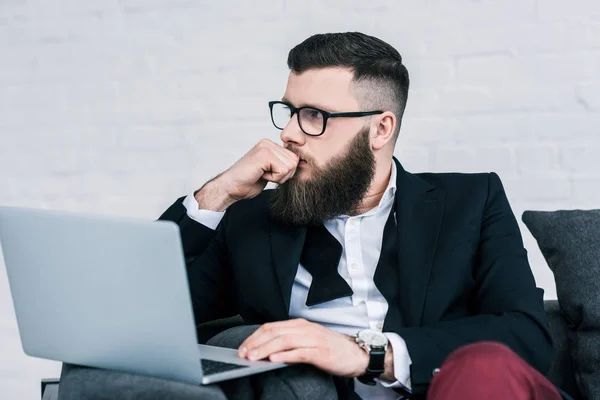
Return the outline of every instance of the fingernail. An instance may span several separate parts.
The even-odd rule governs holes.
[[[247,352],[247,348],[244,346],[243,346],[239,349],[239,353],[241,357],[244,357],[245,356]]]
[[[258,355],[258,352],[256,350],[252,350],[254,351],[251,351],[249,356],[251,359],[255,359]]]

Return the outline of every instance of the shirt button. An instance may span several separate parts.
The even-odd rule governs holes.
[[[376,325],[376,329],[380,330],[380,332],[383,328],[383,323],[379,323]]]
[[[358,221],[355,219],[350,219],[350,225],[355,226],[357,225]]]
[[[433,376],[437,375],[440,371],[440,368],[436,368],[432,370],[432,376]]]
[[[352,269],[350,270],[356,271],[358,268],[358,264],[356,263],[352,263],[350,267]]]

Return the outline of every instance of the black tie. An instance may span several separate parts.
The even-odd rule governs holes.
[[[308,294],[306,302],[306,306],[312,306],[340,298],[353,295],[353,291],[347,283],[338,273],[338,266],[343,250],[342,246],[330,233],[323,224],[317,226],[307,228],[307,233],[301,257],[301,263],[304,267],[312,276],[312,282]]]
[[[312,281],[305,304],[310,307],[318,304],[353,295],[353,291],[346,281],[339,275],[338,268],[343,249],[341,245],[322,224],[321,225],[307,228],[306,237],[300,261],[303,266],[312,276]],[[377,269],[383,264],[393,269],[397,262],[397,236],[395,218],[395,201],[385,225],[383,235],[383,241]],[[395,282],[389,282],[395,286]]]

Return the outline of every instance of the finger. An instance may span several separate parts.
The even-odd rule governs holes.
[[[265,172],[262,177],[265,180],[279,184],[283,184],[294,176],[297,170],[298,169],[294,167],[294,168],[290,170],[285,174],[275,174],[271,172]]]
[[[253,360],[258,360],[266,358],[275,353],[301,348],[311,348],[316,346],[317,341],[314,335],[308,335],[301,333],[294,333],[292,334],[288,334],[278,335],[252,350],[248,354],[248,359]]]
[[[262,178],[274,183],[281,184],[290,179],[295,174],[297,170],[296,165],[290,169],[284,169],[272,171],[267,171],[263,174]]]
[[[278,144],[270,140],[267,144],[272,146],[266,146],[272,148],[276,151],[280,151],[279,152],[292,160],[299,159],[299,157],[295,152],[291,150],[286,148],[280,144]]]
[[[263,324],[263,325],[249,336],[242,344],[240,348],[244,347],[247,349],[253,349],[277,335],[296,333],[297,331],[306,332],[315,324],[310,323],[304,319],[293,319],[291,320],[281,321]]]
[[[279,148],[272,149],[272,154],[280,161],[290,170],[294,169],[298,166],[300,159],[296,154],[288,151],[281,147],[277,147]]]
[[[287,149],[281,145],[267,139],[262,139],[259,145],[265,151],[270,151],[275,155],[283,162],[291,167],[299,163],[300,158],[297,154],[292,151]]]
[[[300,158],[295,152],[286,148],[285,147],[278,144],[274,144],[274,146],[272,146],[274,151],[276,151],[280,153],[287,158],[291,160],[299,160]]]
[[[279,336],[283,335],[298,334],[297,328],[279,328],[276,330],[257,330],[243,342],[240,346],[238,350],[238,354],[242,357],[247,357],[255,350],[266,343],[274,339]]]
[[[246,353],[252,350],[278,335],[292,334],[297,332],[299,327],[302,332],[307,332],[305,326],[311,325],[307,320],[301,319],[294,319],[290,320],[282,321],[264,324],[254,332],[240,345],[238,353],[243,358],[246,354]]]
[[[273,182],[278,183],[292,170],[296,168],[296,165],[290,164],[288,165],[273,153],[269,153],[269,158],[263,167],[263,178],[269,181]]]
[[[289,363],[292,364],[299,363],[303,363],[315,365],[319,364],[318,360],[319,354],[319,350],[316,348],[304,347],[272,354],[269,356],[269,360],[273,362]]]

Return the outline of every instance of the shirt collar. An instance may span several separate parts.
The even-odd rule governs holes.
[[[379,205],[380,206],[386,201],[390,201],[390,199],[395,199],[395,196],[397,188],[397,167],[395,162],[392,162],[392,167],[390,176],[390,180],[382,198]]]
[[[366,212],[359,216],[366,216],[385,211],[387,213],[389,213],[390,207],[395,199],[395,196],[397,188],[396,184],[397,182],[397,169],[396,164],[392,161],[390,179],[387,186],[377,207]]]

